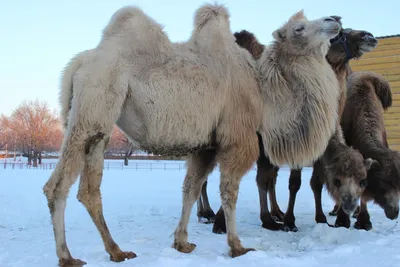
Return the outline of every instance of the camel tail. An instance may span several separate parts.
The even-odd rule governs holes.
[[[84,60],[85,55],[90,50],[87,50],[80,53],[73,57],[70,61],[65,67],[62,72],[61,81],[61,89],[59,95],[59,101],[61,108],[61,122],[64,129],[66,129],[68,125],[68,118],[69,112],[71,108],[71,104],[73,96],[73,76],[79,69],[82,65]]]

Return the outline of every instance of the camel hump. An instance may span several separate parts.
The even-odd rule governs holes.
[[[133,6],[126,6],[117,10],[112,16],[109,22],[103,31],[103,37],[109,37],[117,35],[126,33],[135,32],[139,29],[147,29],[156,27],[162,30],[162,26],[159,24],[149,16],[144,13],[139,7]]]
[[[381,103],[384,110],[388,109],[392,104],[392,94],[390,85],[388,81],[384,77],[377,73],[368,71],[364,71],[360,72],[356,72],[352,74],[348,79],[348,88],[360,88],[367,87],[371,89],[369,90],[374,90]]]
[[[227,9],[224,5],[216,4],[204,4],[204,5],[197,9],[195,13],[194,20],[194,26],[195,30],[199,30],[204,27],[207,23],[213,19],[221,19],[226,22],[230,21],[229,20],[230,15]]]

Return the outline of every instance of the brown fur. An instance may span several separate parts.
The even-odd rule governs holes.
[[[387,144],[384,122],[383,112],[391,106],[392,100],[392,95],[390,85],[381,75],[371,72],[356,72],[349,76],[347,84],[347,101],[341,123],[347,144],[352,146],[358,149],[364,157],[371,157],[378,161],[376,162],[368,173],[368,184],[361,198],[361,205],[357,215],[357,221],[354,228],[361,229],[370,230],[372,227],[366,204],[369,201],[373,201],[384,209],[386,216],[390,219],[394,219],[398,217],[399,209],[400,179],[400,153],[389,148]],[[336,208],[340,210],[339,204]],[[345,221],[349,221],[348,217]]]
[[[329,192],[333,198],[340,202],[344,199],[353,203],[360,197],[364,187],[360,185],[360,181],[365,179],[367,174],[367,170],[373,162],[369,159],[365,160],[357,150],[347,147],[344,143],[339,122],[338,123],[336,133],[331,139],[323,156],[324,164],[327,168],[325,173],[323,168],[315,168],[315,166],[321,163],[315,162],[314,169],[314,175],[325,179],[325,175],[328,182],[327,187]],[[260,157],[257,163],[257,183],[259,188],[261,209],[260,217],[263,223],[263,227],[272,230],[283,229],[287,231],[298,231],[294,223],[295,219],[293,213],[296,195],[301,185],[301,170],[292,169],[289,181],[289,187],[290,193],[288,209],[284,217],[275,199],[271,195],[275,195],[275,187],[278,168],[272,164],[268,158],[263,154],[264,148],[260,145]],[[340,84],[340,96],[339,100],[340,106],[338,113],[340,116],[343,110],[345,100],[346,77],[351,72],[345,52],[341,44],[336,43],[332,40],[333,43],[328,52],[326,58],[332,67]],[[249,50],[255,58],[259,57],[260,50],[264,48],[257,40],[253,34],[245,30],[235,34],[236,40],[238,44]],[[360,57],[363,53],[360,49],[360,45],[366,42],[361,39],[366,35],[373,36],[368,32],[345,29],[348,40],[348,45],[354,57]],[[224,232],[223,215],[223,210],[220,209],[214,222],[213,233],[219,233]],[[265,196],[269,190],[270,194],[272,212],[269,213],[267,200]],[[280,220],[283,216],[284,226],[282,227],[273,220],[272,215]],[[336,178],[340,180],[341,186],[332,186]],[[375,39],[369,40],[372,46],[376,45]],[[340,22],[340,16],[335,18]],[[340,34],[343,34],[343,29]]]

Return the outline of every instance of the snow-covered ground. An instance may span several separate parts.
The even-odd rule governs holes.
[[[382,210],[373,204],[369,205],[373,229],[368,232],[353,229],[332,228],[314,223],[314,201],[309,185],[311,169],[307,168],[303,170],[303,185],[298,194],[295,211],[296,221],[299,231],[295,233],[274,232],[263,229],[259,219],[259,203],[255,180],[255,171],[250,171],[242,180],[237,208],[237,226],[243,245],[258,250],[234,259],[229,257],[226,236],[211,233],[212,225],[197,224],[196,206],[194,206],[189,226],[189,241],[197,244],[197,248],[190,254],[182,254],[171,248],[173,240],[173,232],[177,224],[181,209],[181,188],[185,171],[165,170],[105,170],[102,189],[105,217],[113,237],[123,250],[133,250],[139,257],[120,263],[110,262],[99,235],[87,212],[76,198],[78,182],[72,187],[66,210],[67,241],[73,256],[88,262],[87,267],[114,266],[166,267],[237,266],[297,266],[301,267],[326,266],[400,266],[400,227],[397,222],[386,219]],[[52,170],[34,170],[0,169],[0,267],[55,267],[58,263],[50,217],[42,187]],[[280,169],[277,187],[278,200],[283,211],[286,207],[288,192],[287,188],[289,169]],[[219,174],[216,169],[210,176],[208,189],[211,205],[216,212],[220,204],[218,188]],[[332,208],[333,202],[324,191],[323,206],[326,213]],[[328,220],[333,223],[336,218],[328,216]]]

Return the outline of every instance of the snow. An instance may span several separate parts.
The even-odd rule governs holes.
[[[87,267],[130,266],[151,267],[161,267],[242,266],[297,266],[301,267],[330,266],[399,266],[400,256],[400,227],[397,222],[389,220],[378,206],[369,204],[373,229],[369,232],[355,230],[352,225],[350,229],[338,228],[330,228],[325,225],[317,225],[314,220],[314,200],[309,184],[311,169],[306,167],[303,171],[303,182],[296,202],[295,213],[298,232],[275,232],[263,229],[259,217],[259,203],[254,170],[250,171],[242,180],[237,207],[237,229],[243,245],[258,250],[233,259],[228,256],[228,248],[225,235],[216,235],[211,232],[212,225],[201,224],[197,222],[196,205],[194,205],[189,225],[189,241],[198,245],[191,254],[182,254],[171,248],[174,230],[177,225],[181,209],[181,189],[185,170],[105,170],[102,185],[102,195],[105,217],[113,237],[123,250],[130,250],[138,254],[137,258],[119,263],[112,263],[105,251],[100,237],[86,210],[76,199],[78,182],[73,185],[67,203],[66,216],[67,242],[73,256],[87,262]],[[57,266],[58,262],[55,251],[55,245],[49,213],[42,187],[50,175],[52,170],[32,169],[0,169],[0,266],[5,267],[44,267]],[[282,211],[286,208],[288,193],[288,184],[289,170],[285,168],[280,170],[277,185],[277,195]],[[209,177],[208,190],[211,205],[216,213],[220,205],[218,186],[219,180],[219,172],[217,168]],[[333,203],[324,190],[323,195],[323,207],[330,223],[334,223],[335,217],[329,217],[327,213],[333,208]]]

